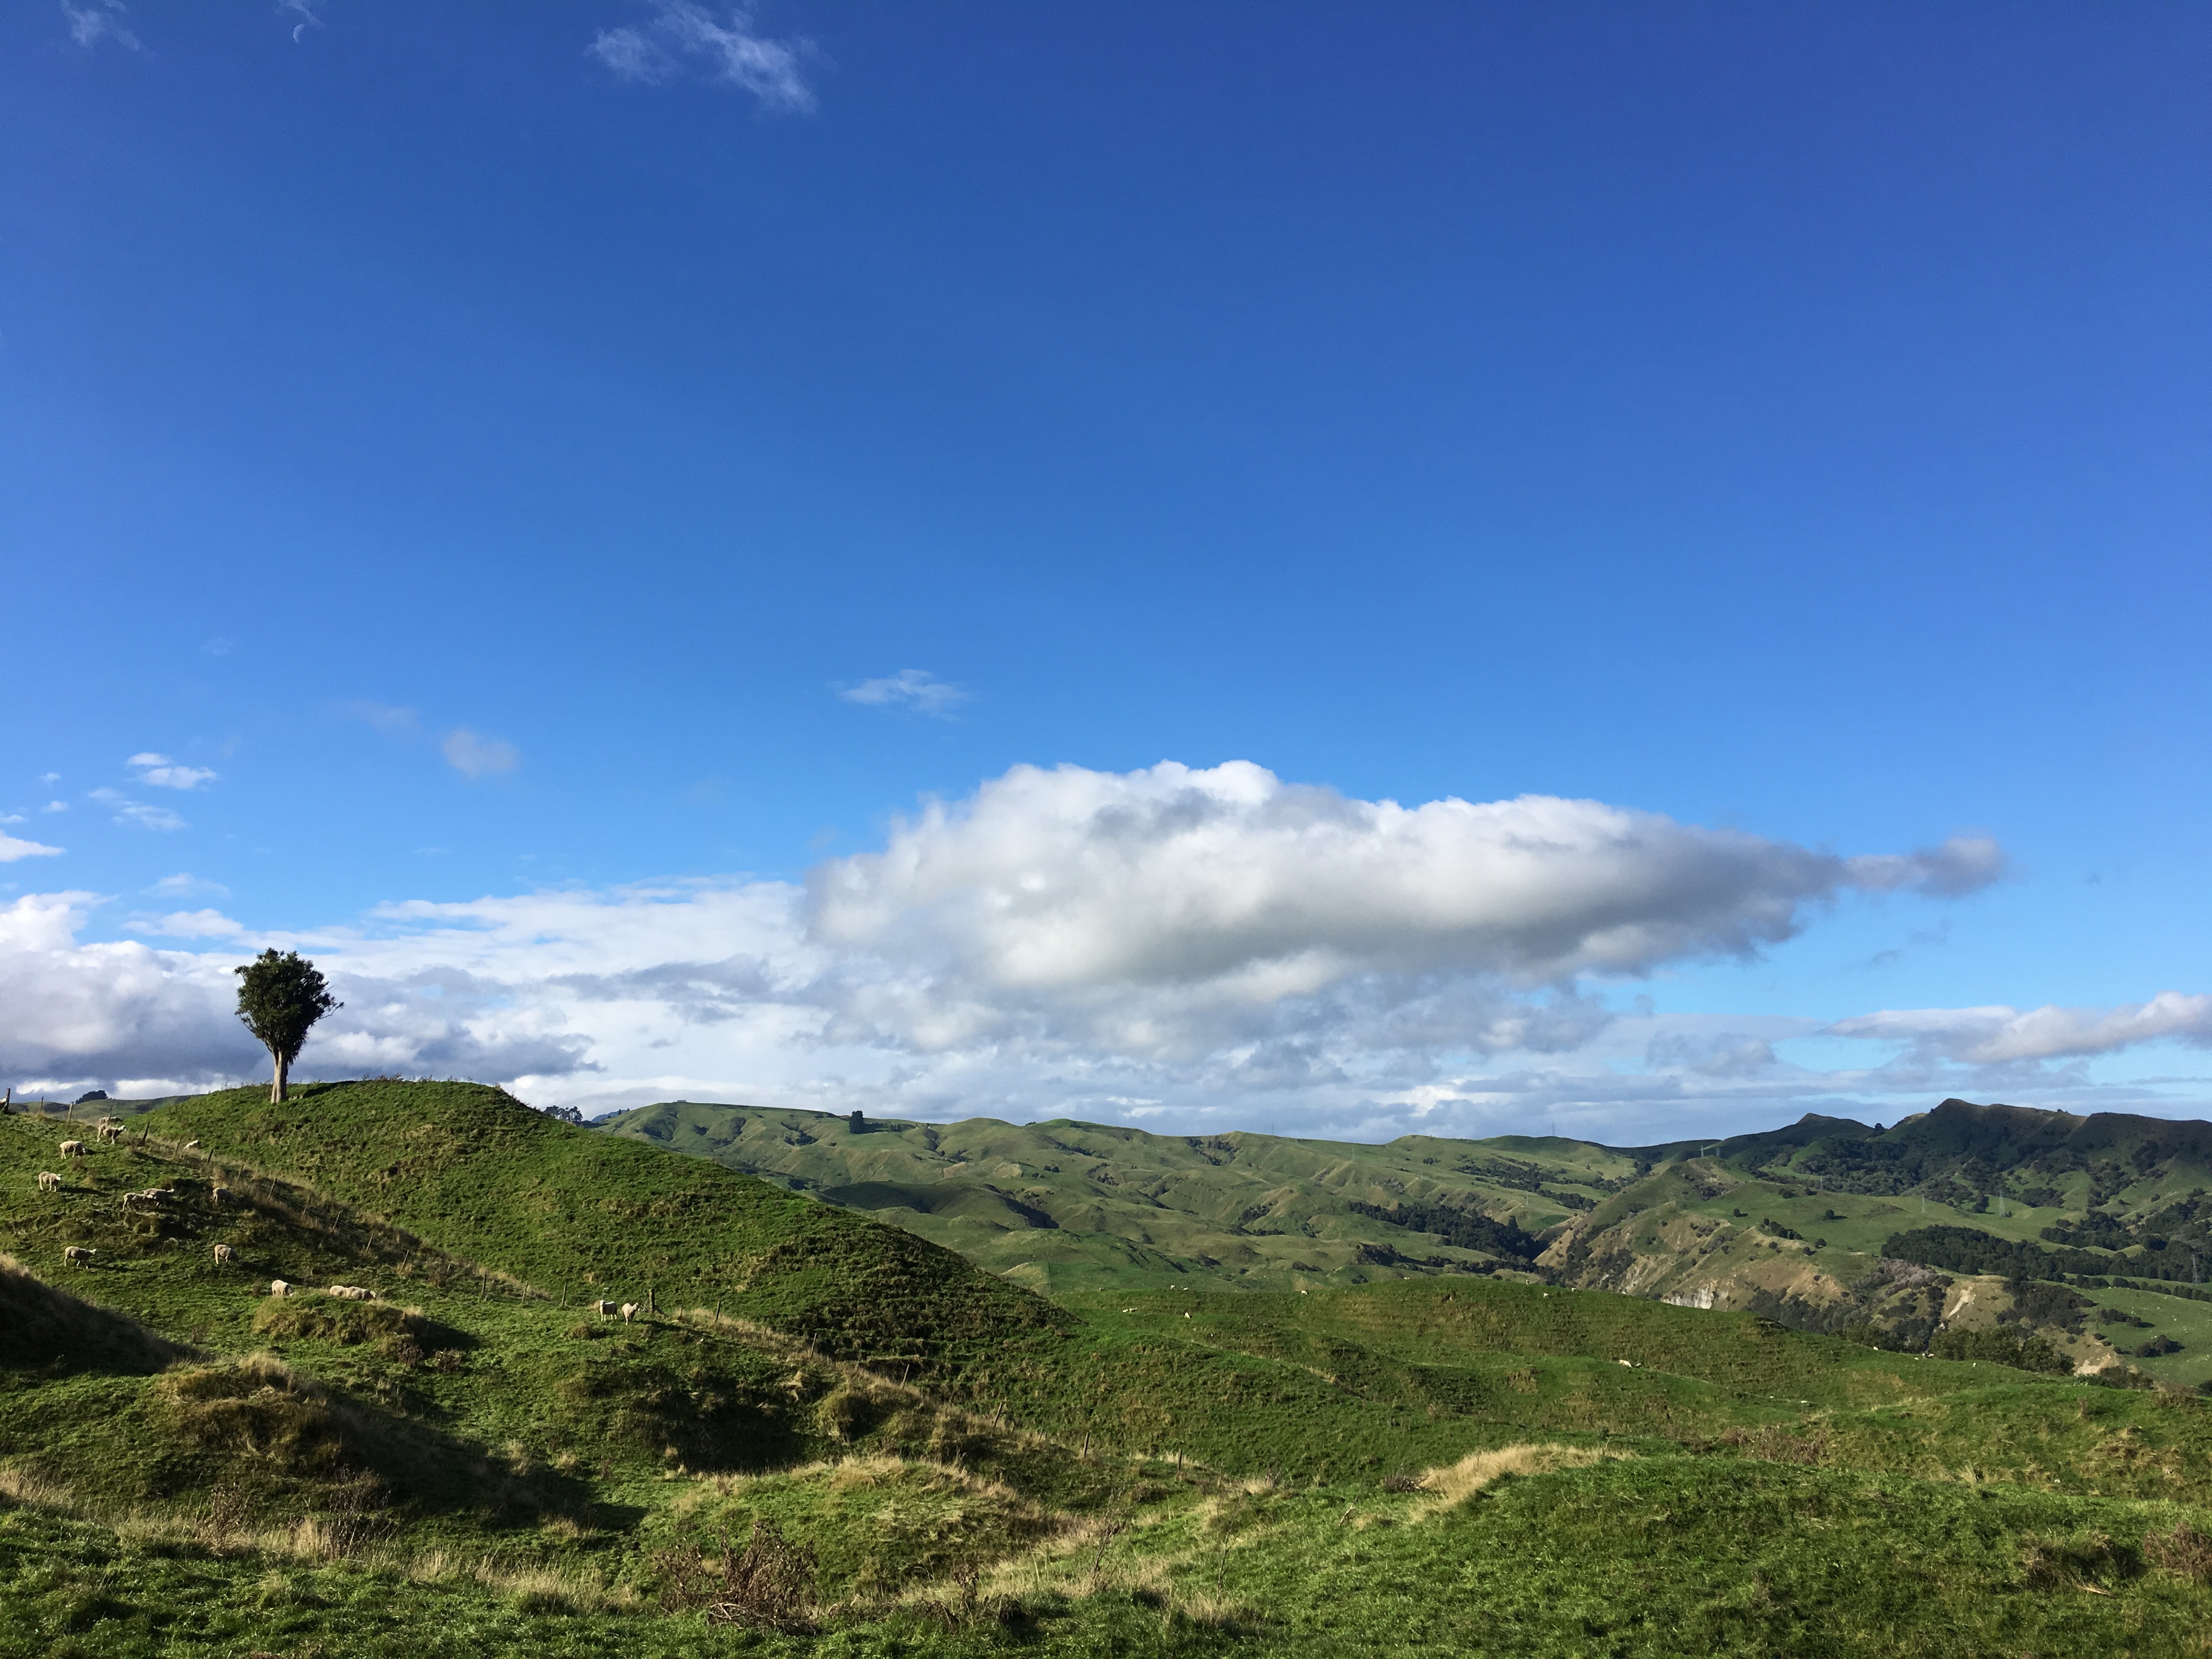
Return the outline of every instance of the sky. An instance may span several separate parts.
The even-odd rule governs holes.
[[[261,1075],[267,1061],[233,1015],[234,965],[267,947],[307,953],[342,997],[295,1075],[468,1076],[592,1113],[663,1098],[1340,1137],[1553,1132],[1632,1142],[1766,1127],[1814,1110],[1890,1121],[1946,1097],[2209,1117],[2212,621],[2212,13],[2194,5],[923,3],[30,0],[0,15],[0,1080],[33,1094],[168,1094]]]

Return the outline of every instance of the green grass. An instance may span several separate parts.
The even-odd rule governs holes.
[[[93,1151],[58,1194],[36,1188],[64,1125],[0,1119],[0,1243],[23,1267],[0,1279],[0,1655],[1219,1654],[2187,1653],[2212,1599],[2143,1541],[2212,1530],[2212,1409],[2197,1399],[1880,1352],[1744,1315],[1464,1274],[1257,1292],[1208,1282],[1042,1301],[905,1232],[646,1142],[572,1130],[466,1085],[327,1085],[279,1109],[252,1091],[167,1104],[143,1120],[151,1142]],[[712,1626],[678,1595],[762,1521],[811,1557],[811,1636]],[[1680,1167],[1650,1194],[1589,1189],[1631,1229],[1660,1211],[1735,1207]],[[1478,1453],[1532,1472],[1450,1507],[1407,1480]],[[373,1286],[376,1303],[266,1296],[270,1279]],[[625,1325],[576,1304],[649,1286],[663,1312]],[[1210,1167],[1317,1156],[1308,1143],[1279,1143]],[[155,1213],[125,1216],[123,1190],[173,1187]],[[1760,1215],[1784,1224],[1785,1184],[1765,1183]],[[1510,1156],[1565,1160],[1573,1148],[1527,1143]],[[2105,1304],[2200,1304],[2114,1291]]]
[[[305,1085],[289,1104],[272,1106],[255,1090],[234,1091],[169,1105],[142,1120],[143,1127],[175,1143],[198,1138],[210,1155],[276,1174],[574,1305],[594,1298],[722,1307],[850,1358],[908,1357],[919,1364],[1049,1330],[1057,1318],[1049,1305],[924,1240],[700,1161],[669,1159],[639,1144],[556,1122],[480,1085],[368,1083]]]

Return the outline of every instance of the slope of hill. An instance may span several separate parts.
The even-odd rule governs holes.
[[[571,1303],[598,1297],[714,1306],[795,1334],[843,1358],[893,1358],[919,1364],[1049,1329],[1056,1321],[1050,1305],[913,1235],[697,1161],[665,1159],[633,1143],[560,1123],[481,1085],[370,1083],[307,1085],[282,1107],[248,1089],[175,1103],[139,1121],[143,1129],[176,1143],[198,1139],[210,1157],[266,1170]]]
[[[1408,1137],[1383,1146],[1294,1139],[1243,1133],[1187,1139],[1061,1120],[1019,1127],[985,1119],[945,1125],[868,1119],[856,1133],[847,1119],[810,1112],[671,1102],[605,1118],[599,1127],[783,1182],[835,1204],[871,1212],[1040,1291],[1183,1282],[1194,1278],[1265,1290],[1353,1284],[1419,1273],[1529,1266],[1541,1248],[1535,1236],[1592,1206],[1649,1167],[1634,1154],[1581,1143],[1514,1138],[1476,1143]]]
[[[1176,1654],[2183,1652],[2212,1613],[2212,1404],[2192,1395],[1886,1352],[1740,1314],[1457,1272],[1267,1292],[1180,1275],[1170,1289],[1069,1296],[1050,1307],[895,1230],[653,1146],[529,1121],[494,1091],[384,1084],[329,1089],[274,1112],[249,1095],[172,1103],[145,1120],[149,1139],[59,1158],[60,1122],[0,1118],[0,1310],[31,1312],[0,1328],[0,1655],[442,1655]],[[805,1340],[839,1330],[816,1281],[755,1270],[743,1320],[690,1302],[690,1264],[769,1258],[794,1238],[901,1301],[937,1346],[927,1370],[871,1346],[863,1365]],[[624,1323],[573,1304],[644,1255],[664,1288],[658,1311]],[[1674,1164],[1666,1204],[1747,1171]],[[1635,1180],[1577,1215],[1644,1215]]]

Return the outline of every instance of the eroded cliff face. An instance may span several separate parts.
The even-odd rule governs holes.
[[[2091,1304],[2057,1286],[2034,1291],[1992,1276],[1953,1274],[1828,1245],[1765,1216],[1778,1194],[1772,1183],[1746,1181],[1711,1163],[1693,1162],[1665,1168],[1553,1231],[1538,1263],[1564,1285],[1657,1299],[1681,1307],[1755,1313],[1796,1328],[1827,1332],[1868,1327],[1886,1347],[1923,1349],[1939,1332],[2003,1328],[2048,1340],[2086,1374],[2124,1362],[2085,1317]]]

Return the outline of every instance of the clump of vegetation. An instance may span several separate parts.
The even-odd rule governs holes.
[[[1938,1357],[1953,1360],[2000,1364],[2033,1372],[2070,1375],[2074,1364],[2046,1340],[2034,1336],[2023,1337],[2003,1328],[1976,1330],[1948,1329],[1935,1334],[1929,1350]]]

